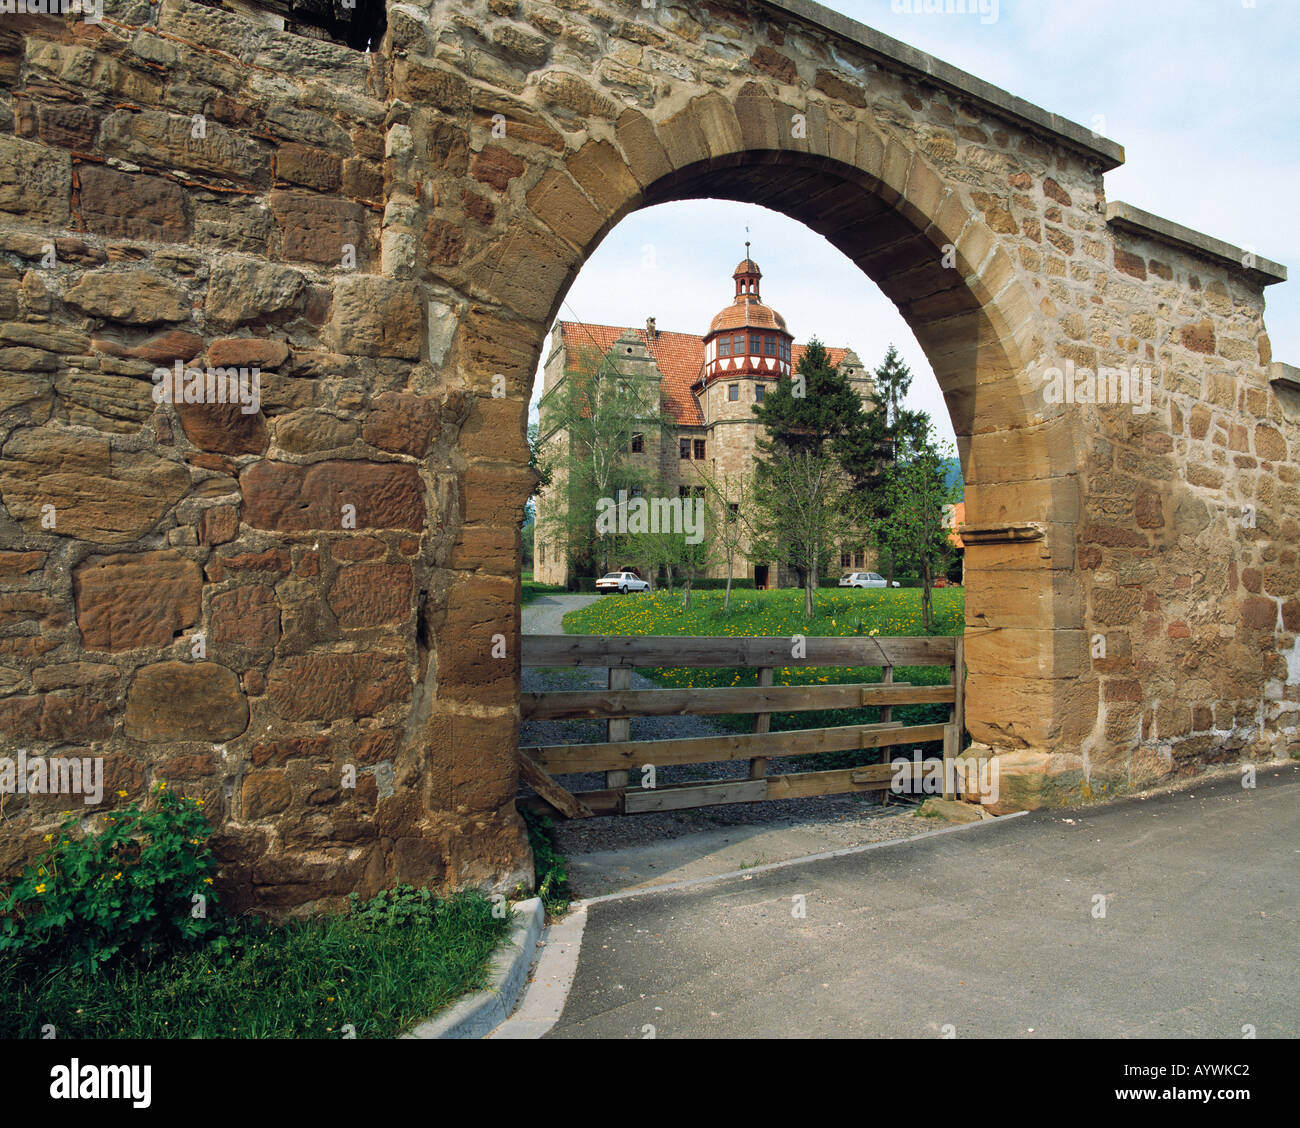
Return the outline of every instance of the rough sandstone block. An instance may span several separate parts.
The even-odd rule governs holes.
[[[63,432],[48,428],[25,428],[14,432],[0,451],[0,495],[10,515],[31,532],[40,532],[43,507],[53,506],[57,534],[106,543],[123,543],[148,534],[189,489],[190,473],[184,466],[146,451],[113,450],[106,438]]]
[[[355,654],[316,653],[285,658],[273,664],[268,677],[268,694],[272,707],[283,719],[291,721],[335,721],[376,715],[388,705],[407,699],[413,686],[404,661],[395,656],[369,651]]]
[[[239,479],[244,501],[243,520],[252,527],[287,532],[379,528],[422,529],[425,516],[423,490],[417,469],[409,464],[332,460],[305,467],[276,461],[258,461],[243,471]],[[355,507],[355,526],[344,523],[354,515],[343,506]]]
[[[85,164],[79,168],[80,190],[79,209],[89,231],[110,236],[164,242],[180,242],[185,240],[189,230],[184,189],[177,184],[159,177],[122,173],[104,166]]]
[[[130,324],[145,325],[188,320],[191,312],[191,303],[179,286],[149,271],[137,270],[116,271],[106,270],[84,275],[64,292],[64,302],[87,315]]]
[[[235,674],[223,666],[210,662],[166,661],[139,669],[128,691],[125,715],[125,734],[131,739],[154,743],[185,740],[218,743],[241,735],[248,728],[249,708]]]
[[[11,137],[0,137],[0,211],[36,223],[57,227],[66,227],[70,215],[71,159],[69,154],[50,150],[45,146]]]
[[[89,557],[74,570],[73,580],[76,614],[84,648],[91,651],[120,651],[143,647],[158,648],[169,646],[178,634],[198,623],[203,576],[197,563],[172,550],[141,553]]]
[[[422,334],[421,304],[415,284],[371,275],[356,275],[339,279],[336,283],[328,332],[332,345],[337,351],[354,355],[419,359]]]

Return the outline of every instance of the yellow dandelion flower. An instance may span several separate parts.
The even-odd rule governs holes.
[[[35,887],[35,891],[37,894],[41,894],[45,893],[47,887],[45,883],[41,883]]]
[[[126,790],[118,790],[117,794],[119,798],[125,798],[128,794]]]
[[[50,842],[53,838],[53,834],[47,834],[43,837],[45,842]]]

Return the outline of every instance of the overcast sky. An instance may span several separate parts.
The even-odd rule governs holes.
[[[1107,200],[1120,200],[1288,265],[1294,281],[1268,288],[1266,320],[1276,359],[1300,365],[1300,229],[1293,219],[1300,192],[1300,65],[1300,0],[999,0],[996,20],[985,23],[980,15],[894,13],[892,0],[834,0],[830,7],[1051,111],[1098,130],[1126,147],[1127,164],[1106,175]],[[870,280],[820,236],[777,213],[749,205],[703,200],[644,209],[616,226],[581,271],[559,314],[560,318],[639,327],[652,315],[661,330],[701,333],[735,291],[730,276],[749,238],[762,271],[764,300],[784,315],[798,342],[818,335],[826,344],[851,347],[873,368],[891,341],[897,343],[916,374],[911,405],[927,409],[950,442],[952,431],[936,381],[905,322]]]

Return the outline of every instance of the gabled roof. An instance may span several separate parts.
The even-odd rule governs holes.
[[[704,419],[691,388],[701,378],[704,367],[704,341],[697,335],[658,330],[652,343],[645,330],[560,320],[559,325],[567,355],[572,357],[579,348],[595,348],[606,354],[620,337],[634,333],[652,356],[663,377],[662,388],[665,410],[680,426],[704,426]],[[849,349],[827,347],[827,353],[832,364],[841,365]],[[795,343],[792,347],[792,363],[796,367],[806,347]]]

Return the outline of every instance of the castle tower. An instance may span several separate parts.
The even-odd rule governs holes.
[[[715,316],[704,339],[705,350],[703,379],[706,387],[719,379],[776,379],[790,372],[793,340],[782,316],[763,302],[760,293],[761,269],[748,255],[750,243],[746,242],[746,258],[737,266],[733,274],[736,289],[733,301]]]

